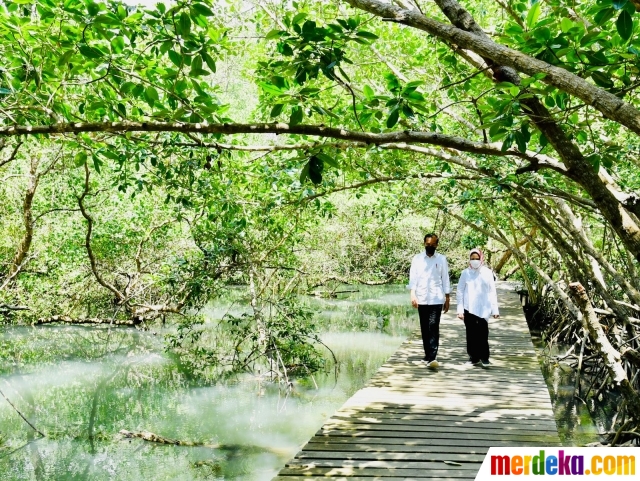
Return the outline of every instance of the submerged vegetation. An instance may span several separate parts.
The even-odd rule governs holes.
[[[575,398],[591,409],[608,398],[611,443],[638,442],[640,425],[640,216],[639,111],[640,43],[636,0],[599,0],[575,4],[561,0],[439,0],[249,1],[183,0],[139,6],[113,0],[3,0],[0,9],[0,321],[11,326],[60,324],[122,326],[161,332],[163,346],[189,381],[260,370],[288,387],[292,375],[316,373],[330,357],[319,338],[318,317],[300,294],[333,297],[347,285],[404,282],[411,254],[419,250],[425,230],[439,233],[455,274],[464,268],[465,249],[481,245],[498,276],[522,281],[534,319],[546,319],[546,339],[578,373]],[[126,346],[110,328],[83,347],[98,358],[124,352],[133,356],[145,345]],[[37,349],[23,349],[3,338],[2,373],[22,373],[28,356],[41,356]],[[206,317],[207,305],[230,292],[230,286],[241,286],[230,310]],[[382,331],[390,324],[378,315],[374,327]],[[63,356],[64,344],[51,346]]]

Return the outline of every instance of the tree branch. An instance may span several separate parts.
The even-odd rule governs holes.
[[[375,14],[383,19],[403,24],[423,31],[472,51],[484,58],[490,59],[498,65],[509,67],[531,76],[541,73],[545,74],[541,81],[577,97],[609,118],[625,126],[635,133],[640,135],[640,111],[611,93],[588,82],[584,79],[560,67],[557,67],[518,51],[493,42],[490,38],[437,21],[414,10],[407,10],[376,0],[345,0],[350,6]]]
[[[513,156],[530,160],[531,155],[522,153],[514,148],[502,151],[500,143],[487,144],[468,140],[460,137],[446,135],[434,132],[416,131],[409,130],[381,133],[361,132],[318,125],[313,125],[277,123],[238,124],[226,123],[222,124],[150,122],[108,122],[80,123],[64,123],[30,126],[12,126],[0,127],[0,137],[7,136],[93,132],[109,132],[113,133],[132,132],[168,132],[210,134],[220,133],[225,134],[265,134],[304,135],[338,139],[377,145],[396,142],[412,144],[422,143],[440,146],[471,153],[500,156]]]
[[[84,200],[89,192],[89,183],[90,173],[86,161],[84,165],[85,173],[84,189],[82,195],[77,198],[78,204],[83,217],[87,220],[87,231],[85,237],[85,246],[90,262],[91,270],[98,283],[110,291],[114,294],[119,303],[121,303],[125,300],[125,296],[111,284],[104,280],[97,268],[97,263],[91,244],[91,239],[94,220],[87,211],[84,204]]]

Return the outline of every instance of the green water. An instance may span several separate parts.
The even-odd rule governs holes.
[[[321,337],[338,358],[337,374],[331,361],[326,372],[304,379],[296,379],[291,390],[271,383],[257,375],[244,375],[216,385],[193,384],[182,375],[179,368],[163,350],[163,331],[80,327],[4,328],[0,346],[0,390],[33,425],[48,436],[40,438],[4,399],[0,399],[0,480],[183,480],[218,479],[269,480],[292,457],[334,411],[362,386],[417,325],[417,319],[407,302],[407,292],[400,286],[366,288],[344,295],[345,299],[308,299],[325,331]],[[209,446],[173,446],[126,439],[118,434],[121,429],[132,431],[149,431],[168,438],[201,443]],[[206,311],[212,321],[229,310],[244,310],[235,300],[234,304],[222,302],[210,305]]]

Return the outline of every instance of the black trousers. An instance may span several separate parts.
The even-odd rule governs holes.
[[[425,360],[428,362],[435,360],[437,356],[439,344],[439,327],[443,304],[438,304],[436,305],[418,305],[418,309],[423,343],[425,354]]]
[[[471,361],[475,362],[479,360],[488,360],[490,354],[488,340],[488,336],[489,332],[488,327],[488,321],[465,310],[464,313],[464,321],[466,329],[467,352]]]

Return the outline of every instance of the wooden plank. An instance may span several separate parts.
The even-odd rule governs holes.
[[[427,446],[432,446],[436,440],[423,438],[377,437],[370,436],[366,437],[338,436],[333,437],[325,436],[315,436],[305,447],[306,450],[310,443],[319,443],[330,442],[330,444],[358,444],[403,445],[404,447]],[[462,446],[484,448],[503,446],[531,446],[533,443],[529,440],[516,440],[499,438],[489,439],[464,438],[456,439],[452,436],[437,439],[437,444],[443,448]],[[557,442],[538,442],[534,445],[557,446],[561,444]]]
[[[364,419],[355,419],[347,420],[332,418],[323,426],[323,429],[361,429],[376,430],[413,431],[426,433],[434,431],[456,432],[483,433],[494,436],[502,432],[521,432],[525,429],[533,434],[542,433],[546,433],[557,434],[557,429],[548,426],[544,427],[536,426],[535,428],[525,424],[497,425],[488,422],[481,425],[466,423],[437,422],[431,423],[417,423],[414,421],[405,421],[391,422],[397,420],[385,419],[381,422],[368,422]]]
[[[452,455],[457,454],[486,454],[488,447],[478,446],[465,446],[463,442],[459,444],[453,443],[448,446],[441,443],[419,445],[414,443],[400,444],[389,444],[380,439],[378,443],[364,443],[359,440],[346,438],[348,442],[335,442],[331,439],[325,441],[314,437],[304,446],[301,453],[308,452],[322,451],[343,452],[353,452],[355,449],[362,453],[416,453],[427,457],[432,454],[448,454]]]
[[[482,463],[486,453],[478,454],[458,453],[450,453],[436,452],[432,453],[418,452],[390,452],[386,451],[376,452],[363,452],[362,450],[352,451],[315,451],[301,451],[294,457],[299,460],[318,459],[362,460],[391,460],[398,461],[402,460],[429,461],[437,461],[442,462],[446,461],[461,462],[471,462]]]
[[[406,416],[395,417],[391,415],[364,414],[360,415],[355,414],[350,417],[346,417],[336,415],[326,422],[324,426],[336,426],[342,423],[349,424],[365,423],[385,425],[402,425],[420,427],[430,427],[434,428],[452,426],[466,427],[494,431],[524,429],[531,431],[544,431],[557,432],[555,423],[549,422],[542,424],[536,424],[526,420],[499,421],[493,420],[467,421],[451,419],[442,419],[435,417],[421,419],[415,416],[410,418]]]
[[[471,479],[475,478],[476,471],[443,468],[426,470],[420,469],[406,469],[398,468],[394,469],[378,468],[368,468],[366,469],[348,466],[344,467],[315,468],[293,467],[286,467],[281,470],[279,475],[283,476],[290,475],[300,475],[302,474],[316,476],[345,476],[352,475],[359,476],[389,476],[408,477],[432,479],[441,479],[441,476],[446,476],[450,478],[462,478]]]
[[[390,460],[350,460],[342,459],[338,460],[334,459],[306,459],[302,460],[297,458],[287,463],[286,467],[304,469],[346,467],[356,469],[385,468],[386,469],[414,469],[429,470],[446,469],[450,466],[457,470],[463,471],[467,471],[471,470],[475,472],[480,468],[481,462],[470,463],[470,462],[461,463],[448,461],[449,465],[443,461],[430,461],[424,460],[416,461],[404,460],[400,461]]]
[[[451,409],[435,410],[425,409],[421,406],[411,407],[393,405],[389,405],[384,407],[365,406],[360,408],[356,408],[345,406],[336,411],[336,414],[343,413],[353,414],[364,413],[376,413],[389,415],[418,416],[442,417],[444,419],[457,419],[461,418],[470,419],[496,419],[500,418],[511,419],[521,419],[534,420],[541,417],[537,412],[548,413],[549,409],[543,408],[531,411],[505,410],[471,409],[467,411],[461,411],[457,409]]]
[[[473,479],[489,447],[512,446],[560,446],[549,395],[517,296],[500,290],[503,317],[499,321],[490,321],[490,344],[492,364],[487,368],[464,365],[467,358],[463,324],[450,313],[442,316],[440,361],[443,365],[437,370],[428,369],[422,359],[423,349],[418,330],[411,335],[368,382],[366,386],[353,395],[325,424],[275,478],[281,481],[316,480],[389,480],[429,479],[450,480]]]
[[[277,481],[420,481],[426,479],[435,479],[426,474],[420,477],[398,475],[400,476],[354,476],[350,475],[346,476],[342,476],[335,474],[323,476],[303,475],[277,476],[272,480]],[[465,476],[457,477],[452,477],[445,474],[437,477],[438,481],[457,481],[467,479],[475,479],[475,476],[469,477]]]
[[[319,437],[366,437],[364,436],[383,438],[419,439],[436,440],[454,438],[458,440],[485,440],[490,441],[494,440],[496,436],[490,433],[478,433],[450,432],[446,431],[442,432],[427,432],[379,430],[373,431],[366,429],[354,430],[340,429],[322,429],[314,436]],[[520,433],[502,433],[499,438],[506,441],[527,441],[535,445],[536,442],[547,443],[558,438],[557,433],[552,436],[545,434],[530,434],[521,431]]]

